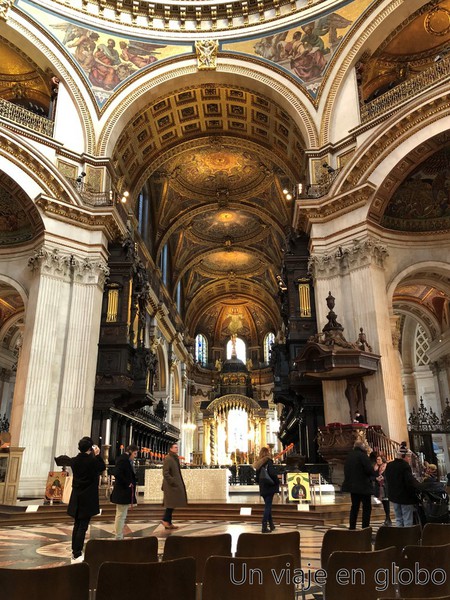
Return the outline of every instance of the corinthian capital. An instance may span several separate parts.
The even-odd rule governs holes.
[[[44,246],[35,252],[33,256],[29,258],[28,265],[33,272],[38,272],[47,276],[83,284],[95,284],[103,288],[106,277],[110,274],[106,263],[100,256],[94,257],[82,257],[72,254],[62,254],[58,248],[48,248]]]
[[[335,276],[363,266],[374,265],[383,268],[385,260],[388,255],[387,249],[380,241],[368,236],[362,239],[356,239],[352,241],[351,245],[340,245],[327,252],[319,253],[312,255],[309,260],[308,267],[309,272],[314,278]]]
[[[0,0],[0,20],[2,20],[6,21],[8,17],[8,12],[9,10],[13,4],[13,0]]]

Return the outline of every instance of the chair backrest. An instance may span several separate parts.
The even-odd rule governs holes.
[[[280,552],[292,554],[294,562],[291,567],[301,569],[300,533],[297,531],[280,533],[273,533],[270,535],[259,533],[241,533],[237,541],[237,545],[235,557],[252,557],[273,556]]]
[[[163,561],[190,556],[194,558],[196,562],[196,581],[200,584],[203,580],[204,570],[207,559],[213,555],[228,556],[232,555],[231,550],[232,538],[229,533],[207,536],[186,536],[176,535],[170,536],[166,539],[163,556]]]
[[[134,600],[181,600],[195,600],[196,587],[195,582],[195,560],[191,557],[164,562],[142,563],[118,563],[106,562],[102,564],[99,571],[96,595],[96,600],[123,600],[127,598]]]
[[[88,563],[90,570],[90,589],[96,589],[99,569],[104,562],[119,562],[123,563],[156,562],[158,559],[158,539],[156,536],[120,540],[104,539],[92,539],[87,542],[85,549],[85,562]]]
[[[396,554],[396,549],[392,547],[383,550],[363,552],[357,551],[338,551],[331,554],[328,560],[325,593],[326,600],[362,600],[376,600],[380,598],[391,597],[395,595],[395,582],[391,576]]]
[[[326,570],[328,559],[332,552],[339,551],[368,551],[372,550],[372,528],[368,527],[360,530],[331,529],[325,532],[322,543],[321,554],[321,567]]]
[[[400,596],[407,598],[415,597],[424,598],[431,598],[438,596],[450,595],[450,579],[449,575],[450,559],[450,544],[439,546],[406,546],[403,550],[399,563],[398,578]]]
[[[420,524],[407,527],[395,527],[381,526],[377,532],[375,539],[375,544],[374,549],[379,550],[393,546],[397,549],[396,564],[400,559],[401,553],[404,547],[408,545],[419,545],[422,534],[422,530]]]
[[[89,600],[89,568],[86,563],[77,564],[58,567],[52,567],[33,569],[20,569],[0,568],[0,597],[10,600],[48,600],[51,596],[60,600]]]
[[[450,524],[434,523],[427,523],[424,527],[422,533],[422,545],[426,546],[439,545],[444,545],[450,543]]]
[[[295,592],[294,588],[295,582],[294,571],[292,567],[294,557],[288,553],[283,555],[256,557],[224,557],[214,556],[209,558],[206,563],[202,594],[202,600],[293,600]]]

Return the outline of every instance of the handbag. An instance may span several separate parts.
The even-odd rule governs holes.
[[[274,481],[273,480],[269,474],[266,466],[262,466],[260,470],[259,477],[259,483],[261,483],[265,482],[271,484],[269,485],[274,485]]]

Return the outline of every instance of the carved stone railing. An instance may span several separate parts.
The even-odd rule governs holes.
[[[360,106],[361,123],[365,123],[386,113],[390,113],[392,109],[397,107],[404,102],[426,91],[430,86],[448,79],[450,79],[450,53],[431,66],[414,77],[403,82],[398,85],[377,98]]]
[[[54,122],[46,117],[40,116],[24,108],[3,99],[0,99],[0,118],[4,118],[14,123],[27,128],[37,133],[51,137],[53,134]]]

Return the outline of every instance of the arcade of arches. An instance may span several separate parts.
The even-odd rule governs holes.
[[[250,462],[267,443],[278,452],[291,443],[311,462],[321,462],[315,440],[319,425],[351,422],[345,378],[315,378],[300,373],[294,360],[326,323],[329,291],[347,340],[356,341],[361,327],[379,361],[377,372],[364,378],[363,412],[393,440],[408,439],[408,415],[421,406],[441,416],[450,393],[450,0],[303,0],[231,4],[174,2],[170,5],[96,0],[69,3],[52,0],[0,0],[0,425],[11,433],[11,446],[24,448],[19,494],[40,496],[55,455],[75,453],[78,438],[90,433],[108,449],[110,461],[131,441],[138,444],[142,461],[159,461],[172,441],[180,440],[180,454],[199,465]],[[450,470],[447,435],[444,430],[432,440],[443,469]]]

